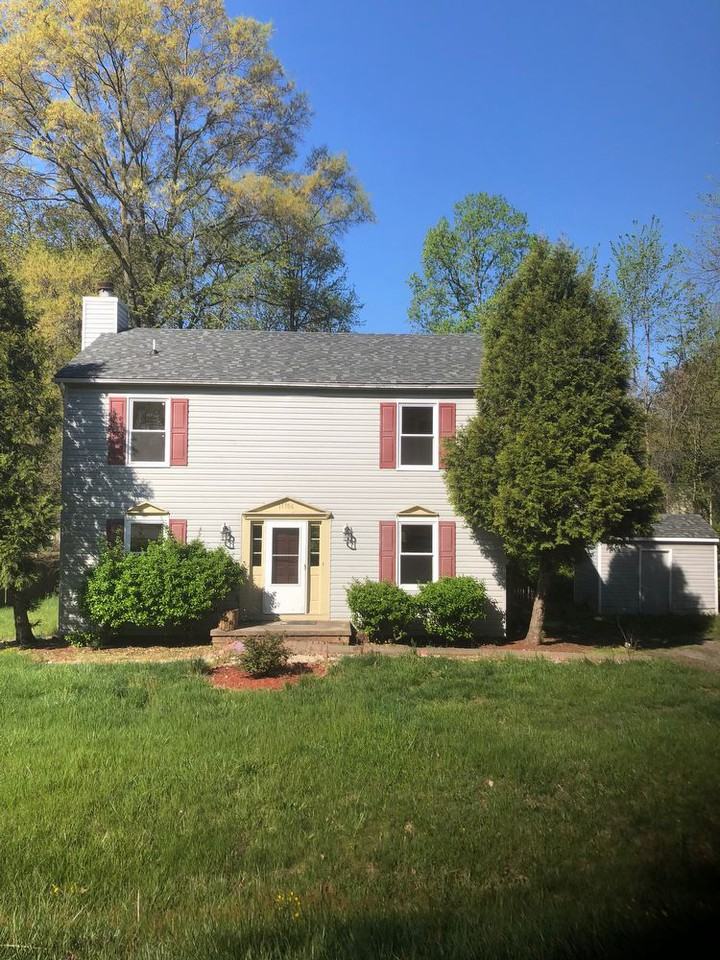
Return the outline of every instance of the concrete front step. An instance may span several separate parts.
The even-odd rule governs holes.
[[[277,634],[281,635],[286,639],[333,641],[348,644],[353,636],[353,629],[349,620],[320,621],[304,621],[273,621],[241,625],[229,630],[218,628],[211,630],[211,638],[213,642],[232,639],[239,639],[250,635]]]

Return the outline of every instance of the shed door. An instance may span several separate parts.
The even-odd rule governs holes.
[[[671,554],[669,549],[642,549],[640,555],[640,606],[641,612],[651,614],[660,614],[670,612],[671,567]]]

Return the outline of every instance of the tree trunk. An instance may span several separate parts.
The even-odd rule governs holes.
[[[21,646],[26,646],[32,644],[35,638],[34,637],[28,615],[28,606],[26,601],[21,592],[11,591],[10,598],[13,608],[16,642]]]
[[[525,639],[529,644],[536,645],[542,644],[544,639],[544,627],[546,600],[553,567],[549,558],[543,558],[540,562],[535,597],[533,603],[532,612],[527,634]]]

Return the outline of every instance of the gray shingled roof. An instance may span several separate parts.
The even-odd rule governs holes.
[[[298,385],[361,386],[442,385],[474,387],[477,382],[481,355],[480,338],[473,335],[367,334],[358,333],[342,334],[248,331],[145,329],[138,328],[117,334],[104,334],[60,370],[58,380],[129,381],[148,383],[214,383],[258,385]],[[158,352],[152,353],[153,339]]]
[[[718,534],[703,517],[697,514],[674,514],[662,514],[654,525],[652,535],[654,539],[673,538],[682,538],[703,539],[718,538]]]

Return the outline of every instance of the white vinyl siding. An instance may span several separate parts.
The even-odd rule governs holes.
[[[84,567],[95,557],[108,517],[122,516],[129,507],[144,499],[188,521],[187,539],[201,538],[208,546],[219,546],[224,523],[234,534],[233,554],[240,559],[242,513],[278,498],[292,497],[331,512],[331,618],[348,617],[345,589],[354,577],[379,577],[379,520],[394,520],[399,513],[418,504],[437,514],[440,520],[457,519],[456,566],[458,575],[470,575],[484,581],[494,608],[488,632],[499,633],[505,608],[504,553],[498,540],[487,533],[474,534],[452,511],[441,470],[389,471],[378,467],[380,402],[395,402],[393,395],[356,392],[329,393],[182,389],[189,399],[188,466],[180,470],[158,470],[137,465],[107,466],[106,426],[108,396],[124,392],[116,387],[103,392],[95,387],[67,386],[64,444],[62,541],[63,571],[62,599],[64,626],[76,615],[76,597]],[[474,413],[474,400],[469,390],[467,396],[447,395],[432,398],[456,402],[458,428]],[[168,389],[142,389],[143,396],[167,397]],[[355,541],[349,545],[343,532],[349,526]],[[429,401],[410,395],[402,400]]]
[[[99,296],[95,297],[84,297],[82,309],[82,335],[81,350],[89,346],[100,336],[104,334],[127,330],[128,326],[128,314],[127,307],[115,297],[109,296]]]

